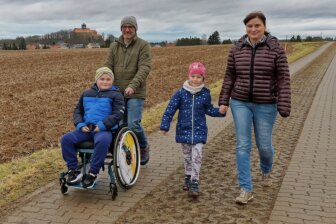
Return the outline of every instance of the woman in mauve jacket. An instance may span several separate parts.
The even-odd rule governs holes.
[[[260,159],[261,179],[261,185],[265,187],[272,185],[270,174],[272,169],[274,150],[272,143],[272,130],[276,119],[277,111],[282,117],[286,117],[290,116],[291,102],[290,77],[287,59],[286,55],[277,38],[266,31],[266,18],[261,11],[249,13],[243,21],[246,28],[246,34],[234,45],[229,53],[225,75],[219,99],[220,112],[225,112],[231,107],[235,127],[237,142],[236,151],[236,155],[238,178],[240,189],[240,195],[236,198],[236,202],[240,204],[244,204],[253,199],[253,189],[251,173],[250,158],[252,147],[251,141],[252,123],[254,129],[255,137]]]

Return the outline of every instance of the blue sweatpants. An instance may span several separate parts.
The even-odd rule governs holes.
[[[91,159],[90,173],[94,174],[98,174],[100,169],[103,165],[110,145],[112,141],[112,134],[110,131],[90,132],[84,132],[77,130],[75,130],[64,135],[61,140],[61,145],[63,158],[67,164],[68,170],[73,170],[77,169],[78,165],[76,146],[80,143],[86,141],[94,141],[94,152]]]

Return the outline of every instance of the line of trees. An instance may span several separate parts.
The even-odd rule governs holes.
[[[308,36],[304,39],[302,39],[300,35],[295,36],[294,34],[290,39],[289,41],[292,42],[310,42],[327,41],[332,41],[336,40],[336,39],[334,39],[330,37],[322,38],[324,37],[318,36],[314,36],[316,37],[310,36]]]
[[[201,41],[202,42],[200,38],[196,37],[188,37],[190,38],[185,38],[177,39],[176,44],[176,46],[188,46],[197,45],[201,45]]]
[[[197,37],[193,37],[177,39],[176,44],[176,46],[184,46],[199,45],[206,44],[210,45],[221,44],[231,44],[234,42],[230,39],[225,39],[221,41],[219,32],[216,30],[207,38],[203,36],[203,38],[201,39]],[[288,41],[286,37],[286,41],[295,42],[307,42],[328,41],[335,41],[336,39],[336,38],[334,39],[330,37],[323,38],[318,36],[314,37],[312,36],[308,36],[304,39],[302,39],[300,35],[295,36],[294,34]]]
[[[102,45],[104,44],[104,41],[102,35],[94,36],[90,33],[78,33],[71,30],[59,30],[61,31],[46,34],[42,36],[30,36],[26,38],[27,43],[34,44],[42,44],[51,45],[59,42],[63,42],[71,45],[75,44],[79,44],[98,43]]]
[[[40,48],[45,49],[49,48],[48,46],[54,45],[58,43],[64,43],[69,46],[77,44],[81,44],[86,45],[89,43],[98,43],[102,47],[109,47],[110,45],[115,39],[114,35],[110,34],[105,37],[105,34],[96,36],[94,36],[89,33],[77,33],[70,30],[59,30],[61,31],[46,34],[41,36],[37,35],[31,36],[25,37],[27,38],[22,37],[18,37],[14,40],[0,40],[0,45],[3,50],[27,50],[27,44],[31,44],[36,46],[36,48]]]
[[[8,43],[4,42],[2,46],[2,49],[5,50],[26,50],[26,42],[24,37],[18,37],[13,41]]]
[[[115,36],[111,34],[107,35],[106,38],[104,33],[101,35],[93,36],[89,33],[77,33],[70,30],[60,30],[60,31],[47,34],[40,36],[37,35],[24,38],[25,37],[18,37],[14,40],[0,40],[0,45],[3,50],[27,50],[27,44],[35,44],[36,48],[40,48],[45,49],[49,48],[48,46],[54,45],[60,42],[66,43],[69,46],[77,44],[87,45],[89,43],[99,43],[100,47],[109,47],[111,43],[115,41]],[[221,44],[232,44],[232,39],[225,39],[221,41],[219,32],[216,30],[208,37],[204,34],[202,38],[196,37],[191,37],[181,38],[176,40],[176,46],[183,46],[202,45],[206,44],[210,45]],[[303,40],[300,35],[293,35],[288,41],[286,37],[286,41],[295,42],[300,42],[329,41],[335,41],[335,39],[328,37],[327,38],[308,36]],[[168,44],[166,40],[162,42],[153,44],[151,45],[156,45],[165,46]]]
[[[221,44],[230,44],[232,43],[231,39],[226,39],[221,42],[219,33],[216,29],[209,37],[210,38],[203,37],[202,39],[197,37],[193,37],[177,39],[176,44],[176,46],[186,46],[199,45],[206,44],[210,45]]]

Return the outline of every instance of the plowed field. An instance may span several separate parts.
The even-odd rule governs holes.
[[[0,163],[29,154],[37,150],[59,144],[59,140],[62,134],[73,129],[72,118],[72,112],[81,92],[93,84],[95,70],[104,63],[108,53],[108,49],[84,49],[82,50],[54,50],[18,51],[0,51],[0,140]],[[218,45],[216,46],[176,47],[166,48],[152,48],[153,57],[152,70],[148,79],[148,96],[146,100],[146,107],[150,107],[164,101],[168,100],[172,93],[181,86],[186,77],[187,67],[192,61],[202,61],[207,68],[206,84],[222,80],[226,63],[226,59],[230,45]],[[286,49],[289,54],[293,50],[292,45],[287,45]]]

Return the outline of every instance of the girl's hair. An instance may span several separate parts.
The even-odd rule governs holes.
[[[256,12],[252,12],[247,15],[244,19],[243,21],[245,25],[252,19],[257,18],[261,19],[264,25],[266,26],[266,18],[264,14],[260,11],[254,11]]]

